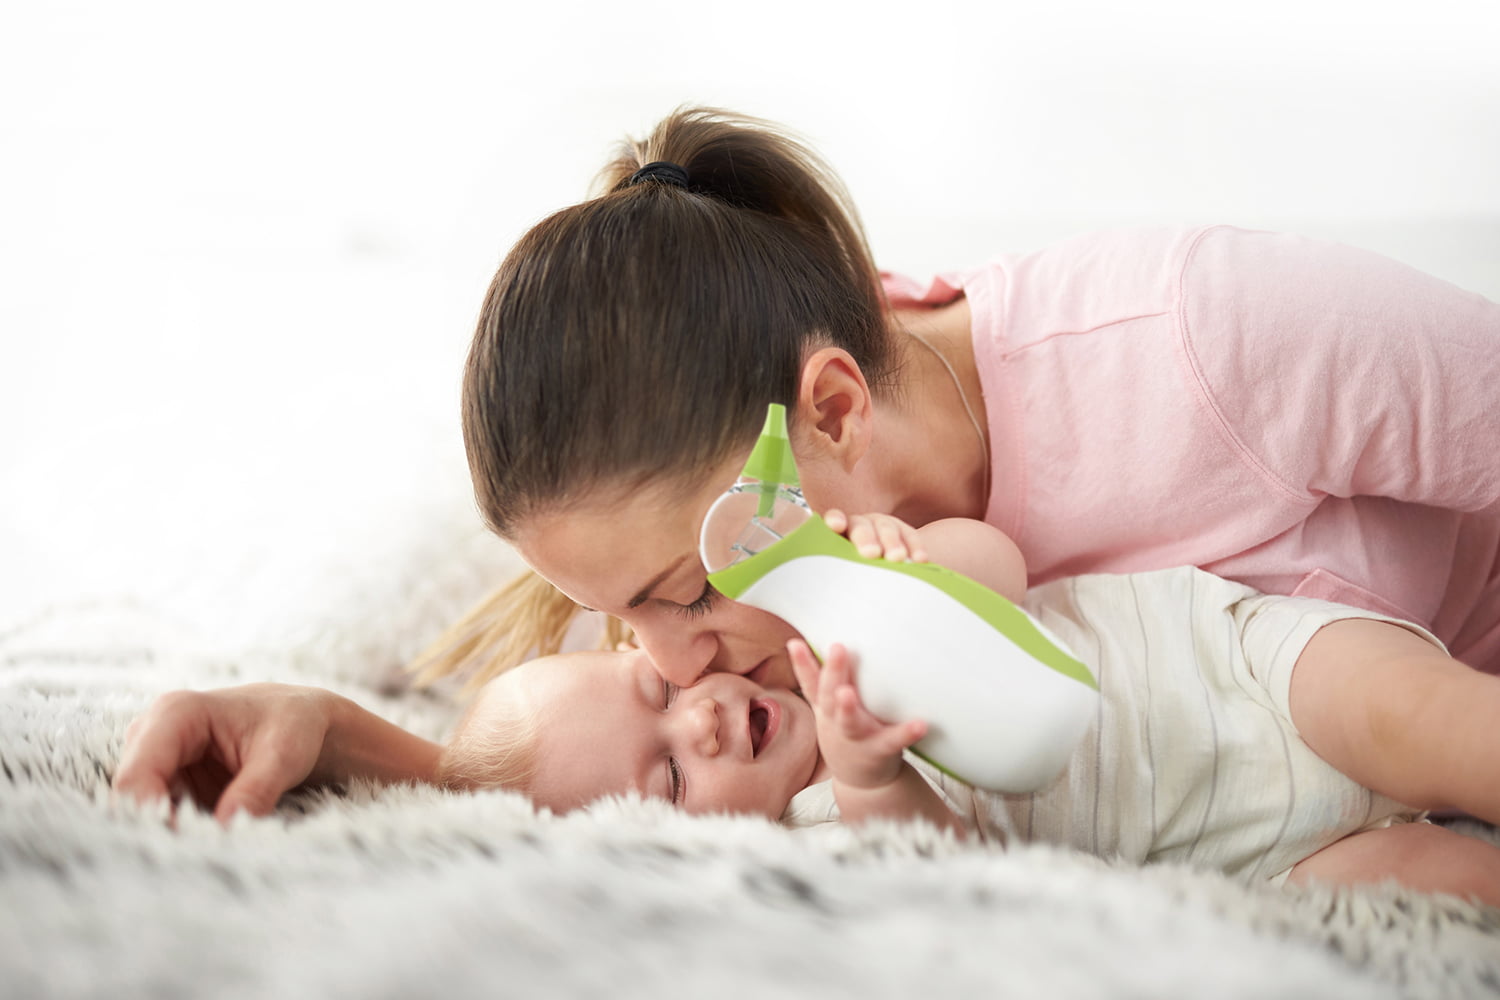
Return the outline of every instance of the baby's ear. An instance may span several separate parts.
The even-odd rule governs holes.
[[[800,462],[804,456],[811,462],[833,460],[847,471],[852,469],[869,448],[873,405],[869,387],[859,366],[850,354],[841,348],[825,347],[815,351],[803,361],[792,435],[794,451]]]

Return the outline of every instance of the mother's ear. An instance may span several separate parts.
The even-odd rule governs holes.
[[[861,369],[850,353],[838,347],[825,347],[815,351],[804,360],[798,390],[794,436],[794,450],[800,461],[804,457],[834,461],[848,473],[869,450],[872,434],[873,405],[869,388]]]

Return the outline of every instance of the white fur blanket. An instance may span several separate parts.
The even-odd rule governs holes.
[[[956,844],[917,826],[792,832],[752,819],[689,819],[649,803],[616,801],[563,818],[537,814],[515,794],[452,795],[425,788],[357,787],[288,801],[278,816],[222,828],[189,811],[169,830],[163,812],[112,805],[108,787],[126,724],[158,691],[266,678],[327,684],[429,737],[440,738],[456,711],[445,697],[399,690],[390,671],[511,565],[509,554],[479,531],[458,486],[449,504],[417,505],[379,534],[362,535],[358,559],[307,558],[306,548],[267,547],[184,582],[111,598],[49,602],[0,628],[0,993],[8,997],[640,996],[871,996],[1438,997],[1500,995],[1500,912],[1396,890],[1283,892],[1177,868],[1134,869],[1042,847],[1002,850]]]

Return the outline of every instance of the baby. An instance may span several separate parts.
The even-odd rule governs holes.
[[[666,800],[689,812],[751,813],[796,824],[921,817],[962,834],[1052,842],[1135,863],[1177,859],[1254,880],[1362,882],[1391,878],[1418,889],[1470,895],[1500,906],[1500,849],[1421,821],[1423,808],[1452,804],[1492,822],[1500,820],[1500,737],[1489,726],[1500,714],[1500,681],[1453,662],[1422,629],[1370,612],[1308,599],[1266,596],[1192,568],[1138,574],[1077,577],[1026,593],[1023,606],[1094,668],[1101,690],[1100,714],[1057,781],[1030,796],[974,790],[905,751],[927,731],[922,720],[879,721],[860,704],[852,656],[834,645],[821,666],[800,640],[788,646],[802,695],[725,673],[710,673],[686,690],[664,683],[643,651],[575,653],[535,660],[489,682],[441,755],[444,780],[456,787],[508,786],[559,812],[604,796],[630,792]],[[993,542],[982,522],[944,523],[940,531],[882,528],[883,551],[928,549],[938,562],[960,562]],[[1420,682],[1408,718],[1371,716],[1358,697],[1340,697],[1344,670],[1399,690],[1408,673]],[[1439,699],[1454,684],[1461,688],[1463,708]]]

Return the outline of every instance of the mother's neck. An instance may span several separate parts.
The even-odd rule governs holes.
[[[904,353],[901,396],[880,406],[872,449],[892,500],[891,512],[916,525],[947,517],[961,516],[982,519],[987,509],[991,465],[986,408],[973,351],[968,302],[961,298],[937,309],[899,310],[891,314],[892,331]]]

